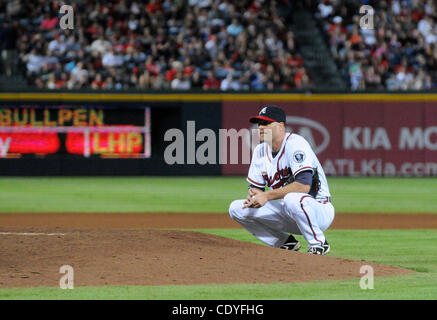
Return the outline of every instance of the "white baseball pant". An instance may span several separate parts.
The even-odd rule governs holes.
[[[325,242],[325,237],[323,232],[330,226],[334,218],[335,210],[329,199],[315,199],[309,195],[304,193],[288,193],[281,201],[268,201],[263,207],[257,208],[243,208],[245,200],[236,200],[231,203],[229,210],[230,216],[258,239],[267,244],[274,247],[278,247],[282,246],[289,236],[289,233],[303,235],[307,242],[309,247],[320,246]]]

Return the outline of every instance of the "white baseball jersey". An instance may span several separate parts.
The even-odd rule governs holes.
[[[285,186],[292,174],[295,177],[298,173],[309,170],[313,172],[316,167],[321,185],[320,189],[316,195],[316,199],[324,199],[331,196],[324,171],[320,163],[308,142],[300,135],[293,133],[286,133],[283,143],[278,153],[273,158],[270,145],[264,142],[258,145],[254,150],[247,180],[250,184],[262,188],[266,186],[271,190]]]

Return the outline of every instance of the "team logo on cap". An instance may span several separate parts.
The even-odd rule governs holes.
[[[266,113],[267,107],[265,107],[260,111],[260,115],[261,115]]]
[[[293,157],[294,161],[298,163],[302,163],[305,159],[305,153],[302,151],[296,151],[293,155]]]

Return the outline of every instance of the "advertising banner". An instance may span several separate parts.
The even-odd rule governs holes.
[[[274,101],[268,102],[262,101],[246,101],[230,102],[224,101],[222,111],[222,125],[224,129],[257,129],[249,121],[249,117],[258,114],[262,106],[269,105],[276,105],[284,109],[287,115],[287,130],[303,136],[311,144],[319,159],[327,175],[334,176],[437,176],[437,102],[401,102],[384,101],[380,102],[370,101]],[[222,174],[227,175],[246,175],[250,164],[240,162],[236,163],[228,162],[222,165]],[[240,141],[242,153],[251,152],[248,141]]]

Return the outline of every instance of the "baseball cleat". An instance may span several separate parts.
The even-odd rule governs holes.
[[[295,239],[293,235],[290,235],[283,245],[280,248],[280,249],[297,251],[299,250],[301,246],[299,241],[296,239]]]
[[[325,239],[325,244],[324,242],[323,246],[317,246],[309,247],[307,252],[312,254],[321,255],[326,255],[330,250],[330,246],[326,240]]]

